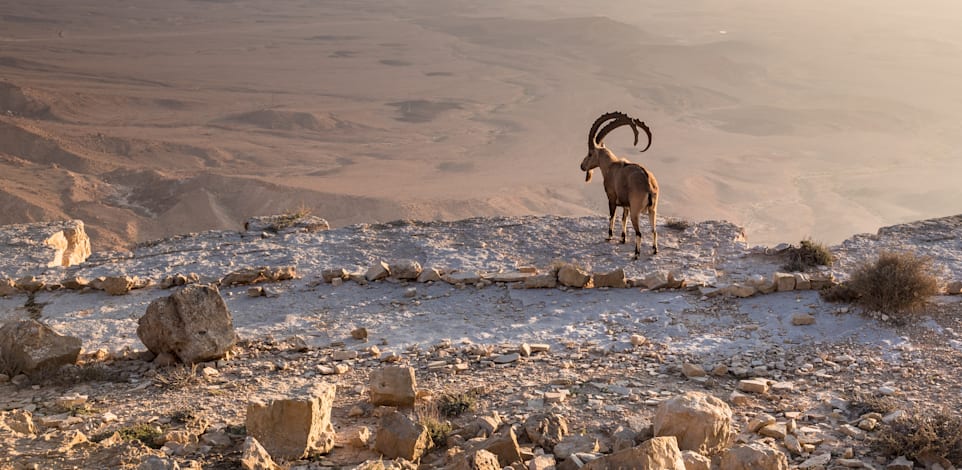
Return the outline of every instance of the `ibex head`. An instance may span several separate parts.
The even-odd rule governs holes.
[[[637,145],[639,136],[638,127],[642,127],[648,138],[648,145],[640,151],[645,152],[651,145],[651,134],[650,130],[644,122],[620,112],[611,112],[602,115],[595,121],[589,131],[588,140],[588,153],[581,163],[581,170],[586,172],[586,182],[590,182],[592,175],[592,170],[600,166],[601,153],[606,152],[611,153],[605,147],[603,141],[606,135],[615,129],[622,126],[627,125],[631,127],[634,134],[634,145]],[[602,129],[601,125],[608,121],[611,121]]]

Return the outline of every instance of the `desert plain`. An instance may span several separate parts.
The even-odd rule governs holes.
[[[618,109],[647,122],[654,134],[652,149],[638,154],[624,128],[608,136],[609,147],[652,170],[662,184],[660,214],[695,220],[725,219],[745,227],[754,243],[792,242],[807,236],[830,243],[886,225],[962,212],[956,181],[962,172],[962,29],[962,5],[955,2],[852,1],[821,3],[743,1],[717,2],[434,1],[182,0],[164,1],[5,1],[0,1],[0,224],[74,218],[84,220],[97,251],[191,231],[240,228],[246,217],[306,209],[338,226],[400,219],[451,220],[477,216],[547,214],[566,216],[605,215],[606,202],[599,180],[587,185],[577,166],[584,155],[588,127],[599,114]]]

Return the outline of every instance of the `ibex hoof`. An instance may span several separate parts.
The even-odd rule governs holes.
[[[626,238],[625,240],[624,238],[620,240],[620,244],[626,244]]]
[[[656,247],[654,247],[652,253],[653,254],[657,254],[658,252],[658,248]]]

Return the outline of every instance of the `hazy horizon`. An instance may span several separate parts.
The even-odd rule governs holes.
[[[603,112],[619,109],[647,122],[654,135],[652,148],[644,154],[630,148],[630,132],[621,129],[608,136],[609,147],[652,170],[662,187],[659,216],[695,219],[726,219],[745,227],[751,243],[777,244],[809,237],[829,243],[895,223],[962,213],[956,180],[962,169],[962,3],[947,1],[925,2],[926,9],[899,2],[842,1],[837,4],[694,1],[676,5],[653,2],[494,1],[353,2],[176,0],[165,2],[43,1],[0,4],[0,224],[63,218],[83,218],[101,249],[189,231],[239,227],[246,217],[306,207],[337,225],[408,218],[441,219],[520,214],[598,215],[600,240],[607,210],[599,175],[587,186],[579,169],[590,123]]]

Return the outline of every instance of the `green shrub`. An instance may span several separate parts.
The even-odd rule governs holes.
[[[834,255],[823,243],[804,238],[797,247],[793,245],[787,250],[787,261],[784,267],[787,271],[798,272],[805,271],[816,266],[830,266],[834,260]]]
[[[858,296],[857,302],[865,308],[893,315],[915,312],[923,306],[929,297],[938,293],[938,284],[931,259],[910,253],[881,252],[875,262],[865,263],[856,268],[847,284]],[[896,318],[898,322],[905,318]]]

